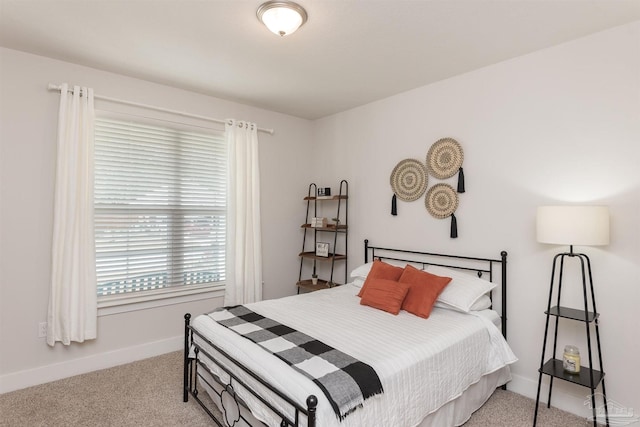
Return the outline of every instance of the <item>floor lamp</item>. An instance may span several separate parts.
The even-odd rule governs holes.
[[[537,242],[549,244],[568,245],[570,251],[555,255],[553,261],[545,330],[540,369],[534,419],[534,426],[536,425],[542,378],[543,373],[550,376],[549,393],[547,406],[550,407],[553,379],[559,378],[591,389],[591,403],[593,414],[593,425],[597,426],[597,418],[595,396],[595,389],[601,382],[606,422],[608,427],[609,423],[600,340],[598,326],[598,314],[596,307],[590,259],[586,254],[574,252],[573,245],[585,246],[604,245],[609,244],[609,211],[607,206],[542,206],[537,209]],[[563,368],[563,360],[556,358],[559,317],[585,322],[586,328],[588,360],[589,366],[574,372],[567,372]],[[561,306],[561,297],[563,274],[566,259],[580,260],[584,305],[584,311]],[[555,317],[555,329],[553,341],[553,357],[545,362],[545,356],[550,317]],[[591,344],[590,324],[594,322],[599,365],[600,371],[593,369],[593,362]],[[558,272],[556,305],[552,307],[553,294],[556,281],[556,271]],[[589,305],[589,296],[591,301],[591,309]]]

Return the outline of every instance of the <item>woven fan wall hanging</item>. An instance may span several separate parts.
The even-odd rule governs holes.
[[[426,191],[428,180],[428,176],[426,172],[426,168],[424,163],[415,159],[404,159],[395,166],[390,177],[390,182],[393,192],[391,214],[397,216],[397,203],[396,198],[409,202],[419,199]]]
[[[457,171],[458,175],[458,180],[457,193],[465,193],[464,182],[464,175],[462,165],[464,158],[463,151],[459,143],[455,140],[451,138],[442,138],[434,143],[428,151],[426,161],[429,174],[439,179],[446,179],[452,177]]]
[[[428,211],[434,218],[443,219],[451,216],[451,223],[450,238],[458,238],[457,227],[457,220],[454,214],[458,207],[459,202],[457,193],[450,185],[442,183],[433,186],[428,190],[425,199],[425,205]]]

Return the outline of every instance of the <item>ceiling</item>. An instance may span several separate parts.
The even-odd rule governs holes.
[[[6,47],[122,74],[309,119],[316,119],[508,59],[640,19],[640,0],[297,0],[308,11],[309,21],[293,35],[281,38],[269,32],[255,17],[260,0],[0,0],[0,45]]]

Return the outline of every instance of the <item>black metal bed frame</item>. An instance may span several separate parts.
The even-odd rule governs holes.
[[[482,277],[486,272],[489,276],[489,281],[493,282],[495,270],[494,267],[500,267],[501,273],[500,280],[501,300],[501,324],[502,334],[506,340],[507,336],[507,251],[501,251],[499,259],[443,254],[370,246],[368,239],[364,239],[364,257],[365,263],[369,262],[369,254],[371,254],[371,260],[376,259],[403,262],[408,262],[415,265],[419,265],[423,269],[430,265],[439,266],[448,268],[476,273],[478,277]],[[414,259],[399,258],[394,254],[401,253],[413,255]],[[459,260],[462,264],[457,265],[449,263],[448,260]],[[493,292],[490,295],[493,302]],[[443,260],[442,263],[435,260]]]
[[[280,427],[302,427],[300,415],[305,415],[308,419],[306,427],[316,427],[315,413],[318,400],[313,394],[306,398],[306,408],[299,405],[279,390],[264,380],[250,369],[232,357],[190,325],[191,314],[187,313],[184,317],[185,321],[184,352],[184,376],[183,401],[187,402],[190,394],[194,398],[218,426],[223,427],[229,426],[233,427],[239,420],[229,421],[227,417],[226,408],[222,409],[221,414],[225,419],[226,425],[220,421],[203,400],[199,398],[198,380],[203,381],[215,392],[222,401],[222,394],[227,392],[237,407],[229,409],[237,409],[241,406],[250,411],[247,405],[237,396],[233,387],[242,387],[258,399],[272,411],[282,419]],[[243,380],[235,374],[233,367],[239,368],[243,372],[247,373],[250,377],[266,387],[294,410],[294,415],[293,419],[280,411],[256,392]],[[204,354],[210,362],[214,363],[229,376],[229,380],[226,384],[200,360],[200,353]],[[212,355],[212,354],[192,340],[194,335],[196,335],[215,350],[233,366],[230,368]],[[198,372],[199,368],[203,370],[215,381],[225,389],[221,393],[217,391],[202,374]],[[252,425],[239,411],[240,417],[248,425]],[[191,346],[194,346],[193,355],[191,357]]]
[[[240,414],[237,419],[229,420],[227,410],[223,403],[221,413],[224,421],[218,419],[209,407],[199,396],[198,381],[202,381],[210,387],[223,402],[223,394],[227,393],[234,406],[229,412],[239,412],[241,406],[250,411],[247,405],[236,395],[234,387],[246,390],[272,411],[281,420],[280,427],[305,427],[303,416],[307,419],[306,427],[316,427],[316,409],[318,401],[315,395],[307,396],[305,408],[285,395],[284,391],[278,389],[264,380],[260,376],[228,354],[190,325],[191,316],[188,312],[184,317],[185,324],[184,335],[184,364],[183,401],[187,403],[190,394],[219,427],[234,426],[242,419],[248,426],[252,424]],[[502,333],[506,340],[507,326],[507,252],[502,251],[499,259],[484,258],[434,253],[370,246],[368,240],[364,240],[365,262],[375,259],[410,263],[424,267],[434,265],[460,270],[474,272],[481,278],[486,272],[492,282],[496,268],[500,268],[501,309]],[[235,372],[241,372],[269,390],[279,399],[279,403],[291,409],[292,417],[282,412],[264,398]],[[229,376],[229,381],[225,382],[205,365],[200,358],[201,354]],[[217,357],[194,340],[194,335],[217,352]],[[206,372],[211,379],[218,383],[222,390],[218,392],[201,371]],[[501,387],[506,390],[506,385]]]

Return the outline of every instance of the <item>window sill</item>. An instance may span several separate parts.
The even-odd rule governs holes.
[[[114,295],[98,297],[98,316],[105,316],[128,312],[184,303],[212,298],[220,298],[224,297],[224,284],[206,284],[204,285],[193,285],[185,287],[161,289],[149,291],[138,292],[131,294]]]

